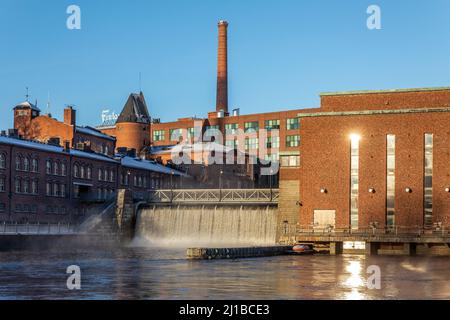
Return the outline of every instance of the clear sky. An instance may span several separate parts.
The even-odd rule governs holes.
[[[51,114],[61,119],[63,106],[74,103],[78,111],[78,124],[99,125],[101,109],[109,109],[120,113],[129,93],[139,91],[139,72],[142,72],[142,85],[152,117],[167,121],[188,116],[204,116],[215,108],[217,22],[221,19],[229,20],[229,94],[230,108],[239,107],[244,114],[319,106],[319,92],[333,91],[442,86],[450,86],[450,1],[378,0],[315,1],[297,0],[110,0],[0,0],[0,129],[12,127],[12,107],[25,99],[25,87],[29,87],[32,102],[37,99],[42,110],[46,110],[47,95],[50,91]],[[382,30],[370,30],[366,27],[367,7],[372,4],[381,6]],[[67,6],[75,4],[81,8],[81,30],[70,30],[66,28]]]

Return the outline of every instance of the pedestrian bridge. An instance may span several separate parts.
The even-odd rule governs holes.
[[[279,189],[176,189],[172,190],[156,190],[149,193],[147,198],[142,200],[151,203],[165,203],[188,204],[209,204],[213,203],[232,204],[278,204],[279,194]]]

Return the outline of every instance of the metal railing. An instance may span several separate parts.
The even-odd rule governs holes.
[[[0,222],[0,235],[71,235],[76,234],[76,227],[68,223],[58,223],[54,224],[50,223],[27,223],[5,222]]]
[[[278,203],[279,195],[279,189],[180,189],[174,190],[156,190],[149,193],[147,200],[148,202],[159,203],[209,203],[207,202],[216,203]]]
[[[335,228],[331,226],[323,227],[319,227],[313,226],[308,229],[296,228],[296,235],[301,236],[324,236],[349,237],[353,236],[360,237],[399,237],[397,238],[406,237],[450,237],[450,229],[446,229],[442,226],[438,227],[408,226],[396,226],[391,228],[367,227],[355,229],[349,228]]]

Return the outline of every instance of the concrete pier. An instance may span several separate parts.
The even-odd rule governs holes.
[[[262,257],[282,255],[287,254],[288,251],[292,250],[292,246],[272,246],[270,247],[253,247],[231,248],[191,248],[187,249],[187,258],[191,260],[201,260],[224,259],[250,258],[257,257]]]

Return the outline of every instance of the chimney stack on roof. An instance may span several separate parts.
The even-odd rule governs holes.
[[[218,37],[219,37],[218,50],[217,90],[216,111],[217,112],[223,111],[226,115],[228,112],[228,72],[227,63],[228,65],[227,56],[227,34],[228,22],[221,20],[218,25],[219,32]]]
[[[76,110],[71,106],[69,106],[64,109],[64,123],[68,125],[75,126],[76,124]]]

